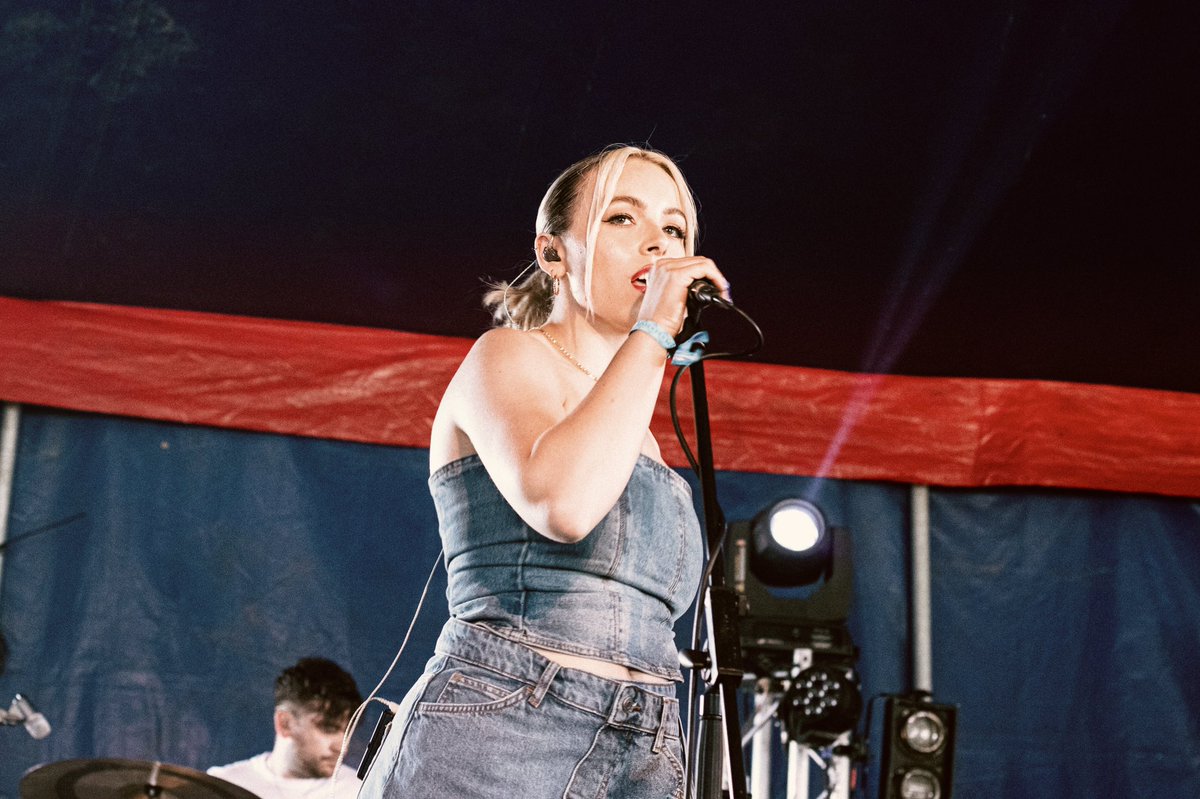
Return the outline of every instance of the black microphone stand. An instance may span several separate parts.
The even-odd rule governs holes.
[[[703,500],[708,551],[712,553],[704,607],[706,619],[707,650],[685,650],[686,663],[705,681],[700,699],[697,739],[692,745],[695,754],[692,765],[696,799],[720,799],[724,795],[722,777],[727,769],[733,799],[749,799],[743,755],[737,700],[737,691],[744,677],[736,592],[725,585],[723,542],[726,532],[726,524],[717,501],[706,386],[702,360],[689,366],[692,388],[700,482]]]
[[[703,497],[708,564],[700,589],[704,598],[703,609],[697,607],[691,648],[680,651],[681,662],[691,669],[689,684],[688,788],[695,787],[694,799],[749,799],[741,738],[737,693],[745,674],[741,643],[739,594],[725,585],[723,544],[727,533],[725,520],[717,499],[703,359],[732,356],[736,353],[704,353],[709,333],[698,330],[701,311],[710,304],[736,313],[753,329],[757,343],[736,355],[751,355],[763,345],[762,331],[752,318],[736,307],[707,280],[695,280],[690,287],[685,321],[672,354],[672,363],[681,367],[671,385],[672,418],[679,441],[699,480]],[[697,457],[691,454],[676,413],[675,388],[685,366],[691,372]],[[706,623],[706,648],[700,649],[700,613]],[[698,677],[704,682],[703,694],[697,697]],[[730,792],[723,791],[723,777],[728,777]]]

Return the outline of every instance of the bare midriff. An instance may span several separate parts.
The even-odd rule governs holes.
[[[669,684],[671,681],[661,677],[631,669],[618,663],[563,653],[538,647],[531,647],[550,660],[564,667],[581,670],[607,679],[625,682],[635,682],[661,684]]]

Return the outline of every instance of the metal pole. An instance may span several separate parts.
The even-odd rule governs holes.
[[[750,778],[750,797],[761,797],[768,799],[771,795],[771,752],[774,735],[774,724],[770,722],[762,723],[764,714],[770,712],[773,706],[778,700],[780,694],[765,690],[755,695],[755,708],[754,723],[761,724],[754,733],[752,740]]]
[[[808,799],[810,793],[809,788],[809,775],[810,758],[807,747],[794,741],[790,741],[788,745],[788,765],[786,795],[787,799]]]
[[[4,559],[3,548],[7,538],[12,492],[15,470],[16,453],[20,413],[20,406],[15,403],[3,403],[3,420],[0,429],[0,585],[2,587]]]
[[[851,769],[851,761],[849,757],[840,755],[834,755],[831,760],[829,766],[834,769],[834,779],[830,795],[831,799],[849,799],[850,795]],[[834,742],[834,747],[849,745],[852,735],[852,731],[846,731]]]
[[[913,690],[932,694],[931,592],[929,495],[928,486],[914,485],[911,490],[912,521],[911,529],[912,583],[912,650]]]

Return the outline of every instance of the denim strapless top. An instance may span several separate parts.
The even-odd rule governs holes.
[[[448,576],[447,598],[453,618],[486,625],[511,640],[556,651],[606,660],[669,679],[681,680],[672,623],[686,611],[696,591],[702,567],[701,533],[688,483],[668,467],[640,455],[627,486],[613,508],[583,540],[572,544],[554,542],[529,527],[503,498],[476,454],[446,464],[428,478],[437,511]]]

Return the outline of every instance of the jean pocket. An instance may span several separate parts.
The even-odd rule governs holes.
[[[669,762],[676,779],[676,786],[673,792],[669,794],[673,799],[684,796],[684,789],[686,777],[686,772],[682,760],[683,753],[679,742],[675,742],[675,744],[664,747],[660,754]],[[678,754],[674,751],[677,747],[679,749]]]
[[[452,670],[442,676],[440,689],[433,685],[427,696],[436,696],[435,700],[418,703],[418,711],[428,714],[483,714],[501,711],[528,699],[529,687],[523,682],[481,669],[467,668]]]

